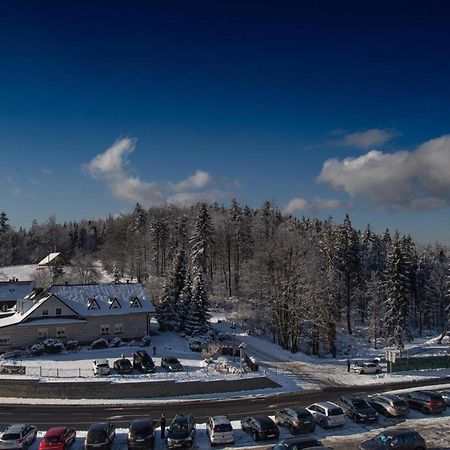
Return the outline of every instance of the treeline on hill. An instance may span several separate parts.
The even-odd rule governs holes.
[[[387,231],[380,235],[373,232],[369,225],[362,231],[356,230],[347,215],[342,223],[336,225],[331,218],[323,220],[285,216],[268,201],[258,209],[240,206],[234,199],[229,206],[198,204],[190,208],[156,207],[145,210],[138,204],[132,213],[106,219],[58,224],[52,216],[45,224],[33,223],[29,230],[9,228],[7,214],[0,215],[0,266],[35,262],[52,251],[61,251],[74,262],[100,260],[105,268],[116,276],[133,278],[146,284],[156,302],[162,326],[195,334],[204,331],[210,302],[236,310],[239,317],[251,326],[270,331],[281,346],[294,352],[305,346],[315,355],[322,349],[336,355],[336,333],[338,326],[351,335],[355,326],[363,325],[375,347],[380,339],[401,349],[406,341],[412,339],[413,333],[429,329],[446,329],[449,315],[450,293],[449,262],[445,247],[438,244],[418,247],[410,237]]]

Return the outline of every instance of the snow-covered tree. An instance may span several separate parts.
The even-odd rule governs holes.
[[[194,275],[192,290],[192,296],[188,310],[188,316],[185,321],[184,326],[185,332],[190,335],[199,335],[205,333],[209,328],[209,302],[204,279],[203,272],[199,269]]]
[[[210,249],[213,242],[213,227],[207,204],[200,204],[192,235],[190,240],[191,246],[191,257],[193,270],[197,273],[200,269],[205,276],[208,269],[208,260],[210,256]]]

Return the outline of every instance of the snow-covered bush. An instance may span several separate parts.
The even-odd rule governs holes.
[[[109,347],[109,345],[108,341],[104,338],[100,338],[98,339],[93,341],[90,346],[90,349],[94,350],[97,349],[105,349]]]
[[[141,342],[141,346],[150,346],[151,344],[151,337],[147,335],[146,335],[142,337]]]
[[[79,348],[79,344],[77,340],[68,340],[65,344],[65,346],[66,350],[71,351],[77,351]]]
[[[9,351],[2,354],[1,357],[4,359],[12,359],[17,358],[23,356],[23,352],[20,350],[11,350],[13,351]]]
[[[123,346],[123,342],[121,338],[116,336],[117,337],[113,337],[109,343],[109,347],[114,348],[120,347]]]
[[[42,340],[42,343],[45,349],[45,353],[52,354],[59,353],[63,350],[64,346],[63,346],[62,342],[57,339],[49,338]]]
[[[35,356],[39,356],[45,353],[45,347],[42,343],[38,343],[36,344],[35,344],[30,347],[30,351],[31,355]]]

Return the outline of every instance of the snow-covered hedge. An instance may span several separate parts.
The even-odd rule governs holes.
[[[64,349],[64,345],[63,344],[60,340],[51,338],[47,338],[42,341],[42,345],[43,345],[45,349],[45,353],[52,354],[59,353]]]
[[[104,338],[100,338],[96,340],[95,340],[91,343],[90,347],[92,350],[99,349],[105,349],[109,347],[109,345],[108,341]]]

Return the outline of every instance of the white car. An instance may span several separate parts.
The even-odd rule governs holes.
[[[378,374],[382,372],[382,367],[377,364],[372,362],[370,363],[358,363],[351,367],[351,371],[356,373],[363,374]]]
[[[18,424],[9,426],[2,434],[0,438],[0,449],[21,449],[27,448],[36,440],[37,432],[37,428],[34,426],[26,424]]]
[[[110,375],[110,371],[111,371],[108,360],[106,359],[101,359],[93,361],[93,367],[94,375],[99,376]]]
[[[340,426],[344,425],[345,421],[345,415],[341,408],[337,404],[330,402],[319,402],[311,405],[306,408],[313,416],[316,423],[317,423],[323,428],[328,428],[333,427]]]
[[[210,417],[207,423],[206,427],[206,431],[212,445],[217,444],[234,444],[234,434],[232,426],[228,417],[224,416],[217,416],[213,417]]]

